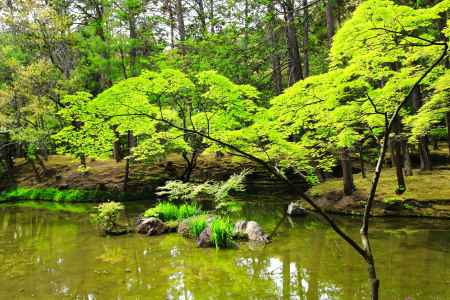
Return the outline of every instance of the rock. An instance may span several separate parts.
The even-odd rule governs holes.
[[[189,219],[186,219],[179,223],[177,231],[180,234],[184,237],[189,238],[191,237],[191,233],[189,229]]]
[[[136,229],[138,233],[146,234],[146,235],[150,236],[155,235],[159,235],[165,233],[168,229],[164,222],[157,218],[152,217],[150,218],[145,218],[141,219]]]
[[[269,241],[269,237],[264,232],[259,224],[253,221],[239,221],[235,224],[233,234],[239,238],[242,238],[247,239],[250,241],[268,242]]]
[[[299,203],[295,202],[291,202],[288,206],[287,210],[287,214],[290,216],[305,216],[307,213],[306,209],[302,207]]]
[[[178,226],[179,225],[178,221],[167,221],[169,222],[165,222],[166,227],[167,225],[168,232],[175,233],[173,232],[177,232]]]
[[[214,246],[211,240],[211,227],[208,226],[208,227],[203,230],[197,239],[197,246],[202,248],[206,248]]]

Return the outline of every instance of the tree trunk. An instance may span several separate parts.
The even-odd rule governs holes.
[[[122,159],[122,153],[120,141],[120,136],[116,129],[117,129],[117,125],[114,125],[112,129],[116,137],[116,139],[113,143],[113,158],[117,161],[115,162],[120,162]]]
[[[130,58],[131,76],[133,77],[138,75],[137,66],[136,68],[137,53],[137,49],[135,45],[135,43],[138,37],[137,35],[136,28],[136,19],[134,15],[130,15],[129,18],[129,35],[131,43],[131,47],[130,52],[129,54]]]
[[[361,144],[359,153],[360,165],[362,178],[366,178],[366,173],[364,159],[364,154],[363,156],[364,149],[362,145]]]
[[[431,161],[428,148],[428,139],[426,135],[423,135],[418,137],[418,148],[420,160],[420,169],[424,171],[427,170],[431,170],[432,168]],[[422,98],[419,88],[416,88],[412,94],[411,96],[413,108],[415,112],[419,112],[418,111],[422,105]]]
[[[177,23],[175,20],[174,12],[173,10],[172,1],[170,0],[166,0],[164,3],[164,10],[167,11],[168,16],[170,24],[170,43],[172,50],[175,46],[175,27]]]
[[[135,139],[131,131],[128,131],[127,136],[127,140],[128,150],[127,157],[125,162],[124,181],[123,186],[123,190],[125,193],[128,189],[129,178],[130,172],[130,157],[132,149],[133,148],[135,147]]]
[[[343,176],[344,192],[345,195],[350,195],[354,192],[355,188],[353,180],[352,167],[351,152],[349,148],[345,148],[341,150],[341,163]]]
[[[275,20],[276,16],[274,6],[274,1],[271,1],[268,7],[268,13],[270,17],[270,20],[268,24],[269,42],[271,49],[272,74],[272,83],[273,91],[275,95],[279,95],[282,90],[282,78],[281,69],[280,58],[277,52],[276,45],[277,45],[276,41],[277,41],[275,30],[276,25]]]
[[[179,36],[179,40],[183,42],[186,38],[184,20],[184,11],[182,3],[182,0],[176,0],[176,6],[177,24]]]
[[[289,78],[288,80],[289,86],[302,79],[303,75],[299,50],[298,46],[297,33],[295,25],[294,14],[294,2],[291,0],[287,0],[284,9],[284,15],[286,23],[286,34],[288,53]]]
[[[86,168],[87,166],[86,162],[86,158],[85,154],[80,154],[80,163],[83,168]]]
[[[308,0],[302,0],[303,12],[304,19],[303,22],[303,78],[305,78],[309,76],[309,17],[308,4]]]
[[[446,117],[446,121],[448,133],[447,135],[448,151],[448,158],[450,162],[450,112],[447,112]]]
[[[404,177],[403,170],[402,161],[403,161],[401,153],[402,153],[400,139],[397,135],[391,139],[392,158],[393,164],[396,170],[397,183],[397,187],[396,194],[403,194],[406,190],[406,185]]]
[[[200,21],[202,33],[202,35],[205,35],[207,32],[206,15],[205,13],[203,0],[195,0],[196,3],[198,7],[197,6],[198,12],[198,17]]]
[[[418,146],[419,150],[420,162],[420,166],[421,170],[428,171],[432,170],[432,167],[430,155],[428,144],[429,144],[428,139],[429,138],[425,135],[419,137],[419,141]]]
[[[215,28],[214,11],[214,0],[210,0],[209,3],[209,17],[210,27],[210,31],[212,34],[215,33]]]
[[[331,48],[332,44],[333,37],[335,32],[335,25],[334,8],[333,1],[335,0],[327,0],[326,7],[326,13],[327,31],[327,35],[328,47]]]
[[[402,145],[402,151],[404,159],[404,175],[407,176],[412,176],[413,174],[412,165],[410,156],[409,151],[409,147],[407,139],[402,139],[401,143]]]

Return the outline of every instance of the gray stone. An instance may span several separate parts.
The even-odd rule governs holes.
[[[288,207],[287,210],[287,214],[290,216],[304,216],[307,214],[307,210],[300,205],[299,203],[295,202],[291,202]]]
[[[150,236],[156,235],[160,235],[166,232],[167,232],[168,228],[167,227],[163,221],[157,218],[152,217],[150,218],[144,218],[139,221],[136,230],[139,233],[144,234]]]
[[[247,239],[250,241],[266,242],[270,241],[268,235],[264,233],[263,229],[261,227],[257,222],[251,221],[239,221],[235,224],[233,233],[236,237],[240,238]]]
[[[208,226],[208,227],[203,230],[197,239],[197,246],[202,248],[206,248],[214,246],[211,240],[211,235],[212,235],[211,231],[211,227]]]

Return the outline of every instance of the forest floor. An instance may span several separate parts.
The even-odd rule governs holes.
[[[441,165],[435,167],[432,171],[422,172],[417,169],[413,169],[413,176],[409,176],[405,177],[407,190],[401,195],[396,195],[397,183],[396,176],[394,168],[383,168],[375,199],[375,203],[372,214],[378,216],[422,216],[431,217],[450,218],[450,165]],[[373,173],[369,171],[365,179],[361,174],[354,175],[354,183],[357,190],[350,196],[345,196],[343,192],[343,186],[342,179],[338,178],[330,179],[311,188],[308,192],[319,206],[330,212],[361,215],[370,190]]]
[[[393,215],[408,216],[424,216],[450,218],[450,164],[446,163],[446,147],[440,147],[438,151],[432,152],[434,160],[434,171],[424,172],[414,168],[414,175],[406,177],[407,191],[401,195],[396,195],[396,176],[393,168],[384,168],[378,188],[373,214],[379,216]],[[9,185],[39,188],[51,187],[114,191],[122,190],[124,177],[125,161],[117,162],[111,159],[105,160],[88,160],[87,164],[89,168],[88,174],[83,174],[78,170],[79,162],[67,156],[51,155],[45,163],[48,174],[38,179],[30,164],[26,163],[23,159],[16,159],[15,177],[10,179]],[[211,154],[201,156],[192,177],[193,181],[223,180],[245,168],[254,170],[247,180],[247,189],[249,193],[261,193],[282,196],[287,199],[293,199],[282,182],[274,182],[268,173],[250,162],[240,160],[227,156],[218,158]],[[308,193],[315,199],[316,203],[329,212],[349,214],[361,214],[366,200],[372,177],[372,172],[368,169],[366,179],[360,174],[354,174],[354,182],[357,189],[352,196],[344,196],[342,190],[342,178],[331,178],[309,189]],[[171,155],[164,161],[154,164],[132,163],[130,169],[129,191],[147,194],[151,194],[168,179],[174,180],[183,173],[184,160],[179,156]],[[300,178],[294,178],[299,185],[305,190],[307,185]]]
[[[40,188],[48,187],[105,190],[122,191],[125,171],[125,160],[118,162],[112,159],[100,160],[87,160],[88,173],[82,174],[79,169],[80,163],[69,156],[51,155],[44,163],[47,170],[47,175],[43,176],[42,168],[39,168],[40,178],[37,177],[30,164],[21,159],[16,160],[15,176],[6,185]],[[200,157],[191,177],[192,181],[202,182],[208,180],[225,180],[244,169],[249,169],[253,172],[247,176],[247,191],[252,192],[276,192],[281,193],[286,191],[287,187],[281,182],[274,181],[266,171],[253,163],[238,158],[227,156],[218,158],[213,154],[205,154]],[[165,181],[179,178],[183,174],[185,162],[179,155],[174,154],[167,157],[165,161],[149,164],[134,162],[130,164],[130,177],[127,191],[152,193],[156,187],[163,185]],[[294,176],[292,180],[306,190],[306,184],[300,176]]]

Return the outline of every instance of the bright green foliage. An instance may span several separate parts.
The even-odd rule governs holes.
[[[194,216],[188,219],[188,227],[191,234],[196,239],[207,226],[208,215],[202,214],[200,215]]]
[[[117,227],[121,214],[125,208],[123,204],[116,202],[108,202],[100,204],[96,207],[97,211],[92,217],[94,222],[100,226],[105,233],[111,232]]]
[[[245,191],[245,183],[244,185],[245,177],[251,172],[245,169],[241,173],[232,175],[228,180],[221,182],[207,181],[200,184],[188,183],[184,183],[180,181],[168,181],[163,187],[158,187],[157,195],[162,196],[167,196],[170,201],[177,200],[189,201],[196,200],[201,196],[212,197],[216,204],[216,209],[226,212],[238,211],[240,206],[235,202],[231,201],[232,199],[229,194],[233,191]]]
[[[211,225],[211,240],[217,249],[222,248],[228,248],[232,246],[233,230],[234,224],[227,218],[217,218],[212,221]]]
[[[112,144],[115,138],[108,124],[103,123],[100,119],[94,117],[86,110],[89,102],[92,101],[92,95],[85,92],[79,92],[73,95],[68,95],[63,98],[62,103],[66,106],[57,112],[61,118],[68,124],[61,130],[52,137],[58,146],[59,153],[70,153],[76,157],[80,157],[82,155],[98,157],[107,157],[110,153],[112,148]]]
[[[59,190],[55,188],[43,188],[45,189],[29,188],[19,187],[19,188],[9,191],[4,192],[0,194],[0,199],[4,201],[31,200],[51,201],[60,202],[79,202],[90,201],[86,198],[87,192],[79,190]]]
[[[142,195],[136,194],[131,194],[112,192],[108,192],[92,190],[71,189],[61,190],[54,188],[33,188],[20,187],[0,193],[0,201],[12,201],[33,200],[59,202],[92,202],[107,201],[112,198],[124,200],[133,200],[142,199]]]

